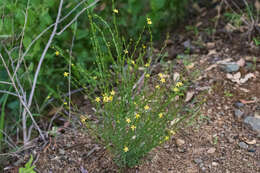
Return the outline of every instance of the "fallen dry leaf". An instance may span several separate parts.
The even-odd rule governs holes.
[[[239,87],[240,90],[244,92],[249,92],[250,90],[243,88]]]
[[[255,100],[248,100],[240,99],[239,101],[244,104],[256,103],[255,102],[257,101]]]
[[[217,53],[215,49],[213,49],[209,51],[208,56],[211,55],[216,54]]]
[[[185,101],[185,102],[189,102],[191,100],[195,93],[194,91],[189,91],[186,96]]]
[[[214,64],[210,66],[204,71],[209,71],[218,66],[215,64]]]
[[[232,58],[228,58],[224,60],[217,61],[216,64],[224,64],[229,62],[232,61]]]
[[[256,140],[254,139],[250,141],[248,140],[247,140],[244,142],[250,145],[252,145],[256,144]]]

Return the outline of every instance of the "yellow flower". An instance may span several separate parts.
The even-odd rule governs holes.
[[[145,66],[145,67],[149,67],[150,65],[150,63],[146,63]]]
[[[108,101],[112,101],[113,100],[113,96],[109,96],[108,99]]]
[[[105,102],[109,102],[109,97],[105,95],[103,98],[104,103]]]
[[[81,115],[80,118],[82,123],[84,123],[85,122],[87,118],[85,116]]]
[[[131,62],[134,66],[135,62],[135,61],[131,60]]]
[[[116,9],[113,10],[114,13],[118,14],[119,11]]]
[[[166,141],[169,140],[169,136],[165,136],[165,139]]]
[[[160,86],[158,85],[155,86],[156,89],[160,89]]]
[[[163,117],[163,113],[160,113],[159,116],[159,118],[162,118]]]
[[[135,116],[136,119],[140,118],[140,114],[136,113]]]
[[[132,125],[131,128],[133,131],[137,128],[136,127],[135,125]]]
[[[66,77],[70,74],[68,72],[64,72],[64,77]]]
[[[183,84],[182,82],[177,82],[176,85],[176,87],[180,87],[184,85]]]
[[[124,51],[125,54],[128,54],[128,50],[126,48]]]
[[[126,122],[129,123],[131,122],[130,118],[126,118]]]
[[[100,102],[101,101],[100,97],[96,97],[95,100],[96,102]]]
[[[59,56],[60,54],[59,50],[58,52],[57,50],[55,53],[56,56]]]
[[[175,92],[179,92],[179,89],[176,87],[174,87],[173,90]]]
[[[50,99],[50,96],[48,94],[47,99]]]
[[[125,146],[123,150],[125,151],[123,152],[128,152],[129,150],[127,146]]]
[[[136,101],[135,103],[134,101],[134,105],[137,105]]]
[[[146,48],[147,47],[143,44],[142,46],[144,50]]]
[[[145,77],[148,78],[150,77],[150,74],[146,74]]]
[[[113,96],[115,95],[115,91],[113,90],[109,93]]]
[[[64,105],[67,105],[67,102],[64,102]]]
[[[144,109],[147,110],[151,107],[147,106],[149,105],[145,105]]]
[[[163,75],[164,74],[160,73],[157,75],[161,78],[163,78]]]
[[[147,18],[147,24],[150,25],[152,24],[152,22],[150,18]]]
[[[162,78],[160,79],[161,83],[165,83],[166,82],[165,78]]]
[[[170,134],[173,135],[177,134],[172,130],[170,130]]]

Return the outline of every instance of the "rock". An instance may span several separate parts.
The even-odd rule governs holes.
[[[206,45],[208,49],[213,49],[215,47],[215,43],[213,42],[208,42]]]
[[[64,155],[65,154],[65,150],[61,149],[59,149],[59,154]]]
[[[237,72],[239,69],[239,65],[235,63],[230,62],[230,63],[221,64],[223,65],[221,66],[222,70],[223,70],[228,73],[235,72]]]
[[[216,151],[216,148],[212,147],[208,149],[207,153],[212,154]]]
[[[218,166],[218,163],[216,162],[212,162],[212,166]]]
[[[234,103],[234,105],[236,108],[240,108],[244,107],[244,104],[238,101],[239,102]]]
[[[252,153],[256,152],[256,149],[255,148],[252,148],[248,149],[248,152],[254,152]]]
[[[236,118],[240,119],[243,115],[245,113],[243,112],[239,109],[235,109],[234,113]]]
[[[183,42],[183,46],[187,49],[193,50],[194,48],[194,46],[192,45],[190,40],[186,40],[188,41]]]
[[[181,139],[177,139],[176,141],[176,145],[179,147],[183,145],[184,143],[185,145],[185,141]]]
[[[244,149],[248,149],[248,145],[244,142],[239,142],[239,144],[238,144],[240,148]]]
[[[249,124],[253,130],[254,130],[260,133],[260,119],[255,117],[249,116],[244,119],[244,123]]]
[[[199,164],[203,162],[202,159],[198,158],[194,159],[194,162],[197,164]]]

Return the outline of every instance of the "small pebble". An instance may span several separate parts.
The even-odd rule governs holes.
[[[247,149],[248,149],[248,145],[244,142],[239,142],[239,144],[238,144],[240,148]]]
[[[176,145],[179,147],[183,145],[184,143],[185,145],[185,141],[181,139],[177,139],[176,141]]]
[[[216,162],[212,162],[212,166],[218,166],[218,163]]]
[[[212,147],[208,149],[207,153],[212,154],[216,151],[216,148]]]
[[[243,115],[245,113],[240,110],[239,109],[235,109],[234,113],[236,118],[240,119]]]
[[[194,159],[194,162],[197,164],[199,164],[203,162],[202,159],[198,158]]]
[[[257,150],[255,148],[251,148],[247,150],[249,151],[247,152],[251,152],[253,153]]]
[[[235,104],[234,102],[234,106],[237,108],[241,108],[244,107],[244,104],[240,102],[236,102]]]

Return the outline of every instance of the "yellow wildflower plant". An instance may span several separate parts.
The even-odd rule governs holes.
[[[129,150],[129,149],[126,145],[123,150],[125,151],[123,152],[128,152]]]
[[[135,116],[136,119],[139,119],[140,118],[140,114],[136,113]]]
[[[150,107],[147,105],[145,105],[144,108],[146,110],[148,110]]]
[[[184,85],[183,84],[182,82],[177,82],[176,85],[176,87],[180,87]]]
[[[80,116],[80,120],[83,124],[87,119],[88,118],[82,115]]]
[[[113,101],[113,96],[109,96],[108,99],[108,101]]]
[[[113,96],[115,95],[115,91],[113,90],[109,93]]]
[[[128,124],[131,123],[131,119],[130,118],[126,118],[126,121]]]
[[[131,125],[132,132],[133,131],[137,128],[136,127],[135,125]]]
[[[95,101],[99,103],[101,101],[100,97],[96,97],[95,100]]]
[[[57,50],[55,53],[56,56],[59,56],[60,54],[59,50],[58,52]]]
[[[163,113],[159,113],[159,118],[162,118],[163,117]]]
[[[128,54],[129,53],[127,49],[125,49],[124,52],[126,54]]]
[[[179,92],[180,91],[179,88],[175,87],[173,89],[174,92]]]
[[[169,136],[165,136],[165,141],[169,140]]]
[[[160,85],[156,85],[155,87],[156,89],[160,89]]]
[[[152,24],[151,18],[148,18],[147,16],[147,24],[150,25]]]
[[[105,102],[105,103],[110,101],[109,97],[106,95],[103,97],[103,102]]]
[[[166,82],[165,78],[161,78],[160,81],[161,83],[165,83]]]
[[[145,77],[148,78],[150,77],[150,74],[146,74]]]
[[[64,74],[64,77],[68,77],[69,75],[69,73],[68,72],[64,72],[63,76]]]
[[[114,9],[113,12],[117,14],[119,13],[118,9]]]
[[[150,65],[150,63],[146,63],[145,66],[145,67],[149,67]]]

